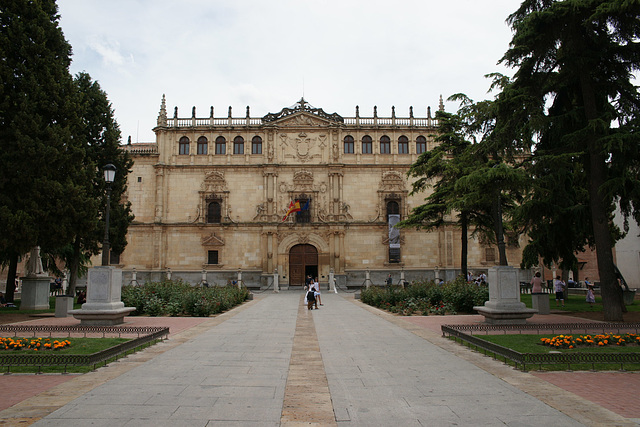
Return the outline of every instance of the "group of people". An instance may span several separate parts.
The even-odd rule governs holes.
[[[556,306],[565,306],[565,299],[564,294],[568,287],[558,274],[553,281],[553,287],[556,297]],[[595,302],[594,285],[590,282],[588,276],[585,279],[585,284],[587,288],[586,297],[586,302],[592,306]],[[542,292],[542,280],[540,272],[536,272],[531,281],[533,294]]]
[[[308,275],[305,281],[305,289],[304,287],[306,293],[305,298],[305,302],[307,305],[308,310],[312,310],[313,308],[318,309],[318,305],[322,306],[320,290],[318,281],[316,276],[315,279]]]
[[[475,278],[470,270],[467,274],[467,282],[470,283],[474,283],[477,285],[485,285],[487,282],[487,277],[485,273],[484,272],[480,272]]]

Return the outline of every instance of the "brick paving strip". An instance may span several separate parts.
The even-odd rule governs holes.
[[[281,420],[281,426],[285,427],[308,426],[337,426],[323,362],[313,318],[313,310],[308,310],[306,305],[302,304],[303,296],[299,305],[292,351],[286,385]]]
[[[456,356],[461,358],[473,364],[569,416],[575,420],[587,426],[638,426],[637,423],[560,387],[550,383],[530,373],[517,370],[499,360],[495,360],[442,336],[441,334],[392,314],[365,304],[351,297],[346,299],[368,311],[377,315],[407,330]]]
[[[209,318],[174,335],[170,335],[170,339],[158,343],[152,346],[121,359],[116,362],[88,373],[76,376],[67,381],[39,394],[24,400],[0,412],[0,425],[15,426],[28,426],[99,386],[143,364],[157,356],[188,341],[214,327],[256,303],[257,299],[245,303],[228,312],[223,313],[213,318]],[[181,318],[175,318],[178,322]]]

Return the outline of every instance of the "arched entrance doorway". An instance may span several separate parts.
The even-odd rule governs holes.
[[[292,247],[289,253],[289,286],[303,286],[305,283],[305,276],[310,275],[317,278],[318,273],[318,254],[317,250],[314,246],[307,244],[300,244]]]

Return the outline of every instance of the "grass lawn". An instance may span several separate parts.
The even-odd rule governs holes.
[[[582,346],[572,349],[558,349],[540,344],[540,338],[551,338],[558,335],[543,334],[539,335],[535,334],[510,334],[506,335],[474,335],[475,337],[512,349],[521,353],[547,353],[552,352],[573,353],[577,352],[594,353],[640,353],[640,346],[634,344],[623,346],[617,346],[611,345],[602,347],[590,346]],[[596,363],[595,366],[591,364],[571,364],[571,370],[620,370],[620,364],[612,364]],[[542,365],[540,369],[547,371],[567,370],[567,364],[561,364],[557,365]],[[623,369],[636,371],[640,369],[640,364],[625,364]],[[572,334],[576,337],[584,334]],[[508,361],[511,366],[514,363]],[[593,333],[590,335],[597,335]]]
[[[550,308],[553,310],[560,310],[568,312],[587,312],[591,311],[596,312],[602,312],[603,309],[602,304],[602,298],[598,295],[595,296],[596,301],[592,306],[585,301],[585,296],[573,294],[568,296],[565,300],[565,306],[556,307],[555,294],[549,294],[550,304]],[[629,312],[640,312],[640,301],[636,299],[631,305],[627,305],[626,307]],[[521,300],[528,308],[532,308],[532,299],[531,294],[521,294]]]

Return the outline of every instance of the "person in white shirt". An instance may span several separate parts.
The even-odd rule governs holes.
[[[316,276],[312,285],[315,292],[316,302],[316,309],[318,305],[318,304],[322,306],[321,297],[318,280]]]

